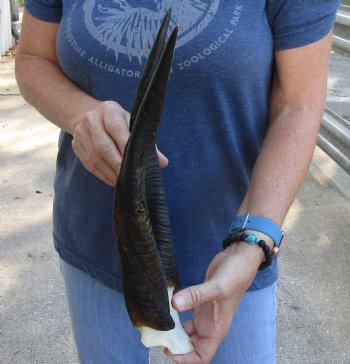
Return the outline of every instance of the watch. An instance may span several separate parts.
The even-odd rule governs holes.
[[[247,214],[241,216],[237,216],[233,221],[231,225],[229,230],[229,234],[233,234],[246,229],[257,231],[263,233],[271,238],[274,242],[274,246],[279,247],[282,241],[285,234],[279,227],[275,222],[269,219],[259,216],[250,215],[250,213],[245,213]]]

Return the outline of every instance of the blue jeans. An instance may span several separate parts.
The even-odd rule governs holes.
[[[122,294],[107,287],[83,272],[60,259],[60,265],[65,284],[72,325],[73,334],[81,364],[149,364],[149,351],[141,344],[139,331],[132,327],[124,303],[124,299]],[[220,364],[275,364],[276,304],[276,285],[274,284],[264,289],[248,292],[244,296],[236,313],[231,329],[220,345],[216,354],[211,363]],[[190,317],[188,313],[183,316],[184,321]]]

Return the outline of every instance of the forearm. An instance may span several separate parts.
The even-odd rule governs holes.
[[[41,56],[36,56],[26,53],[19,53],[16,57],[16,71],[17,81],[24,98],[38,110],[44,117],[72,135],[72,147],[76,155],[88,171],[107,184],[114,186],[119,172],[123,151],[129,136],[128,122],[129,114],[114,101],[98,101],[83,91],[67,78],[56,62]]]
[[[242,214],[248,211],[253,214],[263,216],[272,220],[281,226],[290,207],[304,179],[311,161],[321,118],[324,110],[327,88],[327,72],[332,36],[330,32],[328,35],[316,42],[302,47],[276,52],[275,57],[275,69],[270,102],[270,125],[260,153],[253,171],[250,185],[238,213]]]
[[[272,120],[261,150],[253,171],[250,184],[237,215],[242,215],[248,212],[253,215],[262,216],[274,221],[281,227],[289,209],[295,198],[308,170],[312,157],[321,117],[320,111],[300,110],[286,107]],[[241,291],[245,291],[250,285],[260,265],[265,258],[263,251],[257,244],[251,245],[244,242],[233,244],[226,249],[228,254],[238,255],[245,262],[240,279],[237,283]],[[276,253],[272,240],[267,236],[259,232],[259,238],[265,240],[270,247]],[[321,105],[318,110],[322,109]]]
[[[263,144],[262,149],[255,165],[250,184],[238,213],[242,214],[248,211],[252,214],[266,217],[276,222],[281,226],[289,209],[295,198],[308,170],[312,157],[319,126],[321,115],[308,109],[296,110],[285,108],[272,121]]]
[[[80,122],[83,115],[90,110],[98,106],[101,102],[93,98],[84,92],[66,77],[59,66],[43,57],[21,53],[16,54],[16,77],[21,92],[25,100],[32,105],[46,118],[72,135],[77,124]]]

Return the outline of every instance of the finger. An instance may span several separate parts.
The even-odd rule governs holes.
[[[94,168],[98,169],[102,172],[106,173],[106,177],[112,174],[118,176],[122,158],[119,151],[117,147],[114,142],[108,135],[104,134],[99,136],[98,138],[95,137],[93,141],[93,147],[95,156],[95,159],[90,158],[93,162],[91,163]]]
[[[118,113],[118,115],[115,110],[110,111],[108,110],[104,115],[103,122],[105,129],[107,133],[111,138],[117,147],[121,155],[123,156],[126,145],[128,141],[130,135],[128,123],[129,123],[128,117],[129,119],[128,113],[124,112],[122,114]]]
[[[102,180],[109,185],[113,187],[115,186],[117,175],[113,169],[101,158],[97,159],[92,165],[92,166],[87,168],[89,171],[91,173]]]
[[[113,186],[115,183],[117,176],[115,170],[110,167],[103,159],[99,154],[99,152],[93,147],[93,143],[89,137],[88,142],[84,143],[79,142],[77,139],[73,139],[72,146],[75,153],[86,169],[91,173],[106,183]],[[117,156],[115,160],[116,165],[121,163],[121,157]],[[120,153],[117,151],[118,154]]]
[[[221,290],[218,284],[215,284],[216,281],[210,280],[204,283],[184,289],[175,294],[172,300],[172,304],[175,309],[180,312],[187,311],[192,309],[198,305],[206,302],[215,300],[221,292]]]
[[[209,364],[214,355],[218,347],[219,342],[216,340],[207,339],[203,339],[196,335],[191,337],[191,339],[194,345],[195,350],[187,354],[182,354],[174,355],[167,349],[164,350],[164,353],[174,361],[179,364]]]
[[[72,146],[77,156],[88,170],[92,173],[97,169],[109,180],[109,185],[116,178],[112,176],[118,174],[121,162],[121,157],[117,147],[113,139],[109,136],[101,122],[100,117],[93,113],[88,113],[83,122],[78,125],[75,130],[72,142]],[[101,160],[102,160],[106,163],[104,164]],[[109,168],[106,167],[108,164]]]
[[[108,185],[114,187],[115,184],[111,182],[107,177],[106,179],[106,176],[97,170],[95,171],[93,172],[95,173],[89,172],[91,173],[96,177]]]
[[[274,246],[271,250],[271,252],[273,256],[277,256],[279,254],[280,250],[278,247]]]
[[[158,150],[157,145],[156,147],[157,153],[159,161],[159,164],[161,168],[165,168],[169,164],[169,160],[168,159],[163,153]]]
[[[184,322],[182,325],[184,329],[188,335],[189,336],[193,335],[195,331],[194,323],[193,320],[189,320],[189,321]]]
[[[114,186],[121,163],[121,157],[118,150],[111,139],[107,137],[101,136],[97,139],[93,140],[89,143],[81,144],[78,147],[75,143],[74,150],[79,158],[88,171],[108,184]]]
[[[194,351],[190,353],[186,354],[178,354],[176,355],[171,353],[170,349],[165,348],[164,350],[164,354],[174,361],[175,363],[180,364],[203,364],[203,363],[197,352]]]

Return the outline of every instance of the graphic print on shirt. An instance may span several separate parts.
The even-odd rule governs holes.
[[[173,28],[177,24],[181,25],[177,44],[177,48],[181,47],[194,39],[209,26],[215,17],[222,0],[115,0],[111,2],[100,0],[85,0],[82,7],[86,29],[106,52],[113,52],[115,56],[115,63],[108,62],[84,51],[76,41],[72,31],[72,15],[77,6],[77,1],[73,5],[68,18],[67,35],[68,41],[75,51],[79,53],[82,58],[86,57],[90,63],[111,73],[117,73],[122,76],[140,78],[140,71],[149,53],[164,15],[168,8],[172,6],[172,16],[169,28]],[[237,5],[232,5],[232,15],[214,39],[210,40],[208,44],[199,52],[194,53],[190,58],[173,65],[177,70],[181,71],[204,59],[219,49],[234,32],[234,28],[238,23],[243,6]],[[130,63],[130,69],[120,69],[117,64],[122,55],[127,56]],[[136,70],[131,68],[131,63],[137,58],[140,68]],[[103,54],[99,49],[98,54]]]

